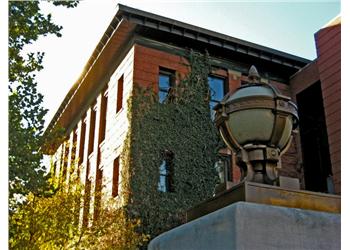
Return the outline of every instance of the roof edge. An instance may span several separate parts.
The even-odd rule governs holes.
[[[134,8],[124,5],[118,3],[118,12],[120,11],[119,15],[126,14],[132,14],[142,16],[164,22],[174,25],[180,26],[184,28],[203,33],[207,35],[230,41],[238,44],[250,47],[255,49],[274,54],[293,60],[298,61],[302,63],[306,63],[306,64],[311,62],[311,60],[301,57],[285,52],[251,42],[224,34],[197,26],[180,21],[152,13]]]
[[[51,132],[55,127],[60,117],[62,112],[68,104],[71,99],[90,70],[93,66],[96,60],[102,52],[105,46],[112,35],[118,26],[121,20],[119,19],[118,14],[119,13],[118,4],[116,13],[113,17],[106,30],[93,51],[87,62],[84,66],[82,71],[80,75],[68,92],[60,105],[58,109],[45,130],[44,136]]]

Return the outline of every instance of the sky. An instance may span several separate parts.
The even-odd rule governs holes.
[[[39,90],[44,96],[44,107],[49,109],[46,119],[47,126],[67,93],[82,72],[83,68],[116,12],[118,3],[178,20],[231,36],[286,52],[312,60],[317,56],[314,43],[314,34],[329,21],[340,13],[340,1],[304,2],[297,1],[291,2],[255,2],[247,1],[243,2],[183,1],[156,2],[144,1],[116,1],[106,0],[100,1],[84,0],[75,9],[54,6],[48,3],[42,3],[41,6],[44,13],[51,13],[54,22],[63,26],[61,39],[51,35],[43,37],[32,45],[27,47],[27,51],[45,51],[44,69],[37,74],[38,86]]]

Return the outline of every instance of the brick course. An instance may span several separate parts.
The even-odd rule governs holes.
[[[337,193],[340,193],[340,178],[341,154],[340,150],[341,124],[341,116],[340,107],[341,91],[340,80],[341,64],[340,45],[341,43],[340,30],[341,24],[338,25],[324,28],[315,35],[318,55],[318,66],[320,70],[320,76],[324,99],[324,104],[326,119],[329,144],[333,174],[333,178],[335,185],[335,189]]]

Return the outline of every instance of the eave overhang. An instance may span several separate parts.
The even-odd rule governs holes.
[[[50,133],[56,126],[66,128],[70,125],[69,124],[81,110],[81,108],[85,103],[87,99],[87,94],[94,90],[109,68],[109,66],[113,63],[113,59],[135,28],[135,24],[129,22],[122,18],[120,19],[116,16],[115,16],[87,62],[79,78],[74,84],[69,91],[52,119],[45,132],[45,134]]]
[[[128,7],[123,5],[119,5],[119,10],[117,15],[126,19],[129,21],[142,26],[170,33],[187,38],[193,39],[202,42],[213,45],[240,53],[255,57],[297,69],[301,68],[311,61],[310,60],[287,53],[267,47],[253,43],[206,29],[185,23],[172,19],[136,9]]]

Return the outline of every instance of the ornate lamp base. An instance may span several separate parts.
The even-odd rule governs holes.
[[[254,182],[278,186],[278,163],[280,159],[280,151],[276,148],[269,147],[265,145],[256,145],[248,144],[241,149],[237,155],[237,164],[241,170],[241,181],[245,181]]]

